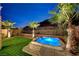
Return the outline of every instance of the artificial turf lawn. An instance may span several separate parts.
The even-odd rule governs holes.
[[[26,38],[22,37],[13,37],[8,39],[7,39],[3,41],[3,47],[0,51],[0,56],[31,56],[28,54],[23,52],[22,49],[22,48],[31,42],[31,39]]]

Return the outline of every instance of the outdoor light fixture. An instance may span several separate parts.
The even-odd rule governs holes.
[[[0,6],[0,11],[2,8],[2,6]]]
[[[1,21],[1,12],[2,6],[0,6],[0,23]]]

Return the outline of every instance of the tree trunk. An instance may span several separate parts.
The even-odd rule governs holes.
[[[72,28],[70,22],[68,24],[68,30],[67,28],[68,35],[66,47],[67,50],[70,50],[71,46],[71,42],[72,32]]]
[[[8,38],[12,37],[11,36],[11,34],[10,29],[6,30],[8,31],[7,35],[8,33]]]
[[[70,21],[68,24],[68,30],[67,28],[68,36],[67,41],[66,48],[71,54],[72,55],[76,55],[76,48],[79,48],[77,46],[76,35],[76,31],[75,26],[72,25]]]
[[[32,36],[33,39],[35,36],[35,32],[33,27]]]

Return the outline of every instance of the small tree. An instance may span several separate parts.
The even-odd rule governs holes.
[[[11,36],[11,30],[10,29],[14,26],[12,25],[16,24],[8,20],[5,21],[1,23],[5,26],[5,27],[7,30],[7,35],[9,39]]]
[[[35,36],[35,29],[40,25],[38,23],[34,22],[33,22],[29,24],[29,27],[33,29],[32,32],[32,38],[36,37]]]

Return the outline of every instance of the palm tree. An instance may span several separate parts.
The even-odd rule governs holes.
[[[38,23],[34,22],[33,22],[29,24],[29,27],[33,29],[32,32],[32,38],[36,37],[35,36],[35,29],[40,25]]]
[[[66,26],[67,22],[64,22],[65,17],[63,16],[62,18],[61,13],[54,13],[53,12],[54,16],[48,21],[53,24],[54,23],[56,23],[58,26],[58,31],[60,31],[60,33],[64,31],[65,31],[64,35],[66,33],[66,29],[67,25]],[[51,14],[52,14],[52,13],[51,13]]]
[[[70,51],[73,50],[72,47],[74,47],[74,46],[72,46],[72,44],[77,45],[75,44],[76,41],[75,41],[75,39],[74,39],[75,36],[74,36],[75,31],[74,30],[75,30],[75,28],[72,23],[74,17],[75,17],[75,15],[78,13],[77,7],[78,8],[78,4],[72,4],[70,3],[70,4],[59,4],[59,7],[61,11],[60,12],[63,16],[66,16],[64,18],[65,23],[67,23],[68,24],[68,29],[67,29],[67,32],[68,32],[68,39],[67,39],[66,49]],[[63,18],[63,17],[62,17]],[[62,19],[63,20],[63,19]],[[73,37],[73,38],[72,37]],[[73,42],[73,43],[72,43]],[[75,48],[74,49],[75,49]]]
[[[68,31],[68,37],[66,47],[66,49],[70,51],[72,48],[72,44],[76,45],[75,44],[75,42],[76,42],[74,38],[74,31],[75,27],[73,26],[72,22],[74,19],[73,18],[77,15],[79,7],[78,8],[79,4],[76,4],[68,3],[66,4],[62,3],[58,5],[58,8],[59,12],[53,14],[56,14],[54,15],[59,14],[58,17],[59,18],[54,20],[60,23],[62,23],[62,25],[67,24],[68,24],[67,29],[68,27],[67,33]],[[74,41],[74,43],[70,43],[73,41]],[[72,39],[72,37],[73,37],[73,38]]]
[[[5,26],[5,27],[7,30],[7,35],[9,39],[11,36],[11,30],[10,30],[13,26],[15,23],[14,23],[9,20],[7,20],[1,23]]]

